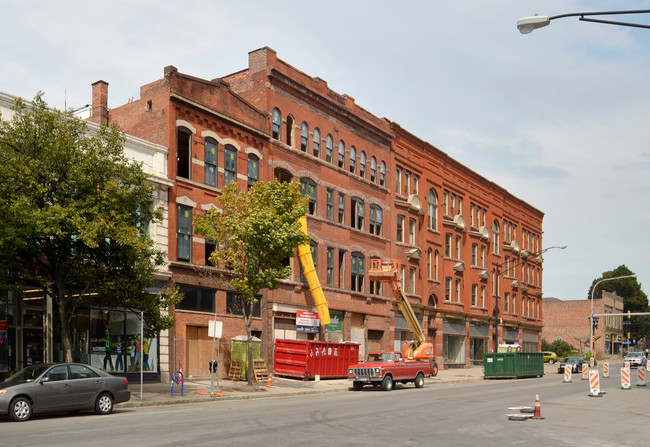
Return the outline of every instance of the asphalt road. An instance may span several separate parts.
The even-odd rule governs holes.
[[[52,446],[89,444],[94,446],[171,445],[278,446],[478,446],[620,446],[646,445],[643,428],[649,419],[650,388],[632,385],[632,390],[621,390],[618,374],[608,379],[601,379],[601,389],[607,393],[600,397],[590,397],[588,382],[574,376],[572,383],[564,383],[560,374],[549,374],[541,378],[513,380],[482,380],[468,383],[428,384],[422,389],[415,389],[412,385],[400,386],[389,393],[369,388],[359,392],[349,390],[325,394],[226,401],[156,407],[118,409],[111,415],[41,416],[25,423],[13,423],[0,418],[0,431],[3,445]],[[536,393],[540,395],[540,409],[543,420],[512,421],[507,418],[508,406],[534,406]]]

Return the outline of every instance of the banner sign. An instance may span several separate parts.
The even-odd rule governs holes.
[[[326,326],[326,332],[342,332],[343,314],[335,312],[330,312],[330,319],[331,323]]]
[[[305,311],[296,311],[296,331],[302,333],[319,333],[320,323],[319,317],[317,312]]]

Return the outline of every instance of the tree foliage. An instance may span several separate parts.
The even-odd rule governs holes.
[[[123,150],[124,137],[116,128],[103,126],[95,133],[91,132],[86,122],[73,117],[72,113],[49,109],[39,93],[29,106],[18,99],[13,108],[13,117],[8,121],[0,121],[0,253],[0,283],[7,287],[20,287],[27,284],[42,286],[53,301],[55,315],[59,321],[66,359],[71,360],[70,323],[77,307],[90,301],[89,294],[97,296],[92,302],[143,310],[152,331],[173,325],[173,317],[160,314],[160,309],[179,300],[178,292],[173,287],[154,297],[144,290],[153,285],[155,268],[164,262],[164,253],[155,250],[146,230],[149,223],[161,217],[161,211],[151,209],[153,186],[147,183],[147,177],[140,165],[124,157]]]
[[[601,282],[597,285],[595,290],[593,290],[597,282],[603,279],[631,275],[635,273],[624,265],[622,265],[613,270],[604,272],[601,277],[594,279],[588,293],[589,300],[593,294],[595,299],[600,298],[603,291],[613,292],[623,298],[624,302],[624,312],[649,312],[648,298],[636,278],[628,278]],[[634,316],[631,320],[631,329],[632,337],[637,339],[645,337],[650,337],[650,318],[647,316]]]
[[[256,182],[248,191],[238,191],[236,182],[229,183],[218,200],[222,209],[212,209],[194,220],[195,232],[216,243],[216,248],[210,257],[210,261],[214,266],[223,267],[221,281],[228,284],[235,291],[240,302],[249,342],[248,380],[251,381],[252,351],[250,347],[251,327],[254,306],[258,299],[259,292],[264,289],[276,289],[279,284],[278,280],[288,278],[291,273],[291,269],[286,260],[293,256],[295,248],[302,243],[308,242],[308,238],[301,231],[298,219],[304,214],[307,208],[307,199],[300,194],[299,184],[276,181],[270,182]]]
[[[563,340],[556,339],[552,343],[548,343],[544,338],[542,341],[542,351],[548,351],[555,352],[558,358],[564,358],[570,356],[578,351],[574,346],[567,342]]]

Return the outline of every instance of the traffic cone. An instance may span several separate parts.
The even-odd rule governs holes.
[[[269,373],[268,379],[267,381],[267,385],[265,386],[269,387],[273,387],[272,378],[272,373]]]
[[[541,416],[541,410],[539,398],[539,394],[536,394],[536,398],[534,414],[532,418],[533,419],[543,419],[545,418]]]

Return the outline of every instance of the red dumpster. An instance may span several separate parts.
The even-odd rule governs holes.
[[[277,339],[275,343],[274,366],[273,374],[312,380],[317,374],[322,378],[347,378],[349,365],[358,363],[359,343],[340,343],[316,341]]]

